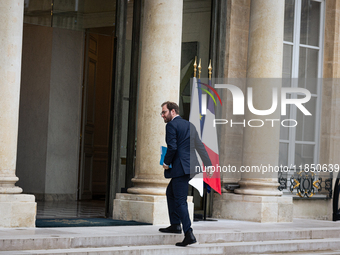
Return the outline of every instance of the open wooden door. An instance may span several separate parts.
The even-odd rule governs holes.
[[[83,110],[82,119],[81,146],[80,166],[79,185],[79,200],[92,199],[92,175],[94,151],[94,140],[95,118],[95,105],[96,101],[95,97],[97,69],[98,36],[94,34],[87,34],[86,39],[85,67],[83,93]]]
[[[112,74],[113,52],[113,44],[114,40],[112,34],[113,27],[96,28],[87,33],[86,39],[85,66],[83,94],[82,123],[82,128],[79,182],[79,200],[98,199],[104,200],[106,193],[108,161],[109,137],[109,126],[111,101]]]

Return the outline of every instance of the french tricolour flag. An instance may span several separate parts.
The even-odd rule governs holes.
[[[217,171],[217,166],[219,166],[219,156],[218,143],[216,127],[213,126],[213,121],[215,118],[215,111],[213,98],[208,97],[207,109],[203,128],[202,137],[202,141],[207,151],[212,164]],[[204,171],[204,176],[203,181],[207,184],[213,189],[220,194],[221,194],[220,172],[215,171],[210,179]],[[209,80],[209,86],[211,86],[211,80]],[[210,90],[209,88],[209,92],[213,92]]]

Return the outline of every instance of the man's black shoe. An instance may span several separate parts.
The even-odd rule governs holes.
[[[159,231],[165,233],[170,233],[181,234],[182,230],[181,231],[181,226],[178,224],[172,224],[172,225],[166,228],[160,228]]]
[[[175,244],[177,245],[175,246],[181,246],[183,247],[197,242],[195,236],[193,234],[192,229],[190,229],[185,233],[185,237],[183,241]]]

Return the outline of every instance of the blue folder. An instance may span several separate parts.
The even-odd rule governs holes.
[[[161,154],[160,165],[163,165],[164,161],[164,157],[165,157],[167,151],[167,147],[161,146]],[[172,167],[170,163],[169,169],[170,168]]]

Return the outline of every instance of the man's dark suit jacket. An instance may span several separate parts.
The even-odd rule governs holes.
[[[168,165],[172,164],[172,168],[164,170],[164,174],[165,178],[173,178],[189,174],[193,177],[195,173],[195,167],[200,166],[196,155],[195,150],[197,151],[203,162],[205,166],[211,166],[211,162],[203,144],[199,138],[197,131],[194,125],[188,121],[183,119],[179,115],[171,121],[167,123],[166,128],[166,134],[167,152],[164,159],[164,163]]]

